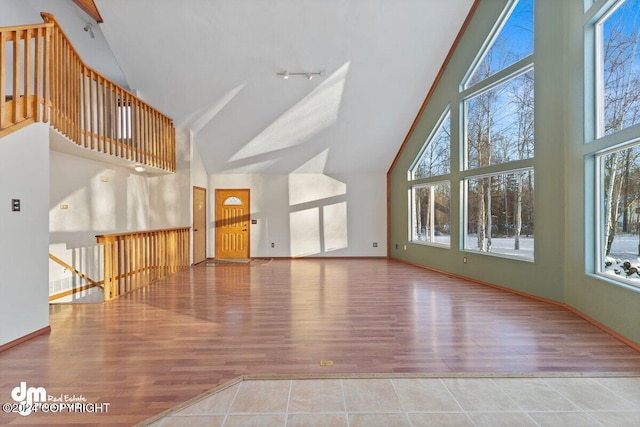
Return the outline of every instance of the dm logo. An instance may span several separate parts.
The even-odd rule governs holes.
[[[21,403],[19,412],[21,416],[26,416],[30,414],[34,407],[34,403],[47,402],[47,394],[45,388],[41,387],[26,387],[26,382],[21,382],[19,386],[12,389],[11,396],[15,402]]]

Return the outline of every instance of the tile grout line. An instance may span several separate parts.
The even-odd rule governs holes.
[[[238,383],[233,397],[225,413],[221,427],[224,427],[227,421],[230,412],[232,407],[235,402],[240,391],[241,386],[244,384],[244,380],[243,380]]]
[[[494,378],[490,378],[490,382],[494,384],[494,386],[504,394],[511,402],[515,404],[518,409],[519,407],[520,413],[521,413],[534,423],[536,426],[540,427],[540,424],[530,415],[528,411],[524,410],[524,408],[515,401],[510,394],[506,392],[503,388],[501,388],[499,384],[495,382]]]
[[[292,391],[293,384],[293,380],[289,380],[289,385],[287,399],[285,407],[285,416],[284,427],[288,427],[288,422],[289,408]]]
[[[409,423],[411,427],[414,427],[410,417],[406,410],[402,400],[400,397],[396,388],[396,384],[395,384],[393,379],[391,378],[390,377],[389,381],[400,404],[401,412],[403,415],[404,413],[405,418]]]
[[[441,384],[449,394],[467,418],[472,424],[472,425],[476,426],[476,424],[471,417],[466,409],[462,407],[462,406],[458,400],[455,396],[451,391],[448,386],[444,383],[443,378],[438,378]]]
[[[627,402],[632,406],[634,407],[636,411],[640,411],[640,405],[633,401],[629,400],[625,397],[619,394],[614,390],[601,382],[596,378],[591,378],[591,380],[595,382],[599,385],[607,390],[620,399]]]
[[[566,399],[572,404],[576,407],[580,409],[580,412],[584,414],[587,418],[592,420],[601,427],[605,427],[601,422],[594,417],[589,414],[586,409],[577,403],[572,400],[569,396],[559,390],[551,384],[547,382],[547,379],[543,377],[542,380],[546,385]],[[593,380],[590,378],[584,378],[586,379]]]
[[[344,389],[344,379],[339,379],[342,393],[342,397],[344,410],[344,414],[346,421],[346,427],[350,427],[349,415],[346,403],[346,397]]]

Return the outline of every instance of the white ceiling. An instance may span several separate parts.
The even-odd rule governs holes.
[[[177,128],[191,128],[208,173],[386,173],[403,141],[474,0],[94,0],[105,22],[99,26],[111,48],[130,87],[151,104],[174,119]],[[324,76],[309,80],[304,77],[295,77],[285,80],[275,74],[286,70],[293,72],[325,72]]]

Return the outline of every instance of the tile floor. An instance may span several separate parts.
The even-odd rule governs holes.
[[[606,376],[599,377],[559,376],[505,376],[468,377],[380,378],[288,379],[238,379],[233,383],[197,398],[143,424],[156,427],[191,426],[284,426],[288,427],[345,426],[353,427],[400,426],[556,426],[568,427],[611,426],[619,427],[640,425],[640,377],[626,377]]]

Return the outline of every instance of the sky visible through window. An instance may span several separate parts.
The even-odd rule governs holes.
[[[602,24],[602,62],[604,92],[603,96],[604,122],[604,134],[607,135],[640,123],[640,0],[627,0],[620,3],[611,15],[607,16]]]
[[[534,32],[533,15],[534,0],[519,0],[515,6],[511,14],[485,53],[466,83],[464,88],[468,88],[533,53],[534,49]]]

